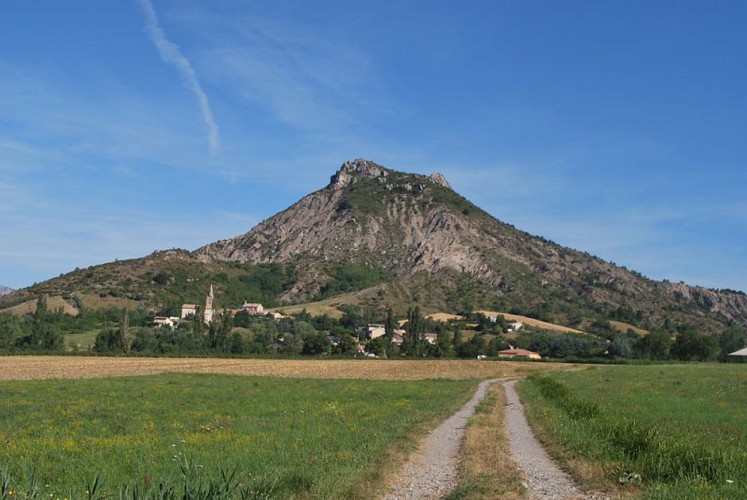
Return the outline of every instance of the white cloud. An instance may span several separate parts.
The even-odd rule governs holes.
[[[182,53],[179,46],[167,39],[158,21],[154,8],[149,0],[140,0],[146,19],[146,30],[149,37],[157,49],[163,61],[174,66],[180,73],[188,87],[194,94],[197,100],[204,123],[208,131],[208,139],[209,147],[212,153],[217,153],[220,148],[220,137],[219,130],[207,97],[189,60]]]
[[[202,11],[188,15],[183,13],[179,19],[190,29],[206,39],[199,59],[202,75],[258,110],[269,110],[280,123],[302,131],[306,134],[312,131],[317,141],[321,135],[326,139],[334,134],[349,136],[348,129],[352,126],[359,126],[374,117],[391,112],[395,108],[387,102],[385,86],[377,76],[372,59],[368,53],[353,46],[347,40],[313,32],[305,25],[275,22],[267,19],[249,16],[230,18]]]

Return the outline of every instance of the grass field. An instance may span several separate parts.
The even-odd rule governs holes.
[[[87,498],[83,490],[92,491],[96,474],[102,475],[105,493],[117,496],[124,485],[142,490],[165,482],[167,489],[177,484],[226,484],[216,475],[240,465],[233,485],[252,491],[248,497],[262,497],[263,492],[279,498],[368,498],[382,489],[420,436],[457,408],[473,391],[476,379],[522,376],[539,371],[566,369],[572,365],[461,360],[435,361],[137,358],[68,356],[7,356],[0,359],[0,429],[0,499],[5,484],[21,499],[34,488],[45,497]],[[36,481],[29,481],[26,464],[36,473]]]
[[[88,331],[74,334],[65,335],[64,342],[66,350],[71,351],[81,350],[86,351],[93,347],[96,337],[101,329],[96,329]]]
[[[178,484],[186,466],[188,475],[197,476],[199,481],[219,480],[219,470],[232,471],[237,467],[235,481],[241,488],[282,498],[366,498],[383,487],[386,473],[392,471],[421,433],[453,411],[470,396],[476,382],[469,380],[387,381],[355,380],[322,380],[187,374],[167,374],[151,376],[74,380],[2,381],[0,387],[0,469],[10,474],[12,491],[21,499],[30,487],[27,465],[36,473],[36,488],[43,497],[86,498],[98,473],[104,482],[100,494],[118,495],[124,485],[135,488],[157,487],[158,483]]]
[[[689,365],[628,366],[597,367],[581,371],[532,376],[521,384],[521,392],[530,420],[542,439],[559,459],[583,483],[600,489],[621,488],[648,498],[747,498],[747,370],[744,365],[693,364]]]

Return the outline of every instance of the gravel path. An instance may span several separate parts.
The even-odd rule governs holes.
[[[488,387],[498,379],[482,381],[472,398],[455,414],[444,422],[430,434],[420,449],[407,463],[399,480],[384,498],[385,500],[414,499],[441,499],[456,486],[457,478],[458,457],[468,420],[473,415],[478,404],[485,397]],[[603,495],[581,493],[568,474],[558,468],[535,437],[525,417],[524,410],[515,389],[516,380],[503,380],[507,401],[505,418],[506,432],[509,438],[511,456],[522,471],[528,500],[581,499],[601,499],[608,498]]]
[[[384,500],[407,499],[433,499],[442,498],[456,486],[458,458],[468,420],[473,415],[478,404],[485,397],[488,387],[497,380],[482,381],[471,399],[456,413],[431,432],[426,441],[418,452],[408,461],[399,480]]]
[[[527,498],[534,499],[565,499],[600,498],[594,495],[583,495],[578,489],[568,474],[559,469],[547,454],[544,448],[535,437],[526,419],[523,408],[515,389],[516,379],[502,382],[506,392],[507,402],[505,417],[506,431],[509,438],[512,457],[524,474],[524,485],[527,489]]]

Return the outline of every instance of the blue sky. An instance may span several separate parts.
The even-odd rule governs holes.
[[[498,218],[527,231],[623,265],[653,278],[747,291],[747,91],[746,3],[738,1],[472,1],[410,0],[348,1],[128,0],[114,3],[95,0],[4,1],[0,32],[0,284],[18,288],[93,264],[146,255],[156,249],[191,248],[242,233],[324,184],[344,161],[362,157],[404,172],[443,172],[456,190]]]

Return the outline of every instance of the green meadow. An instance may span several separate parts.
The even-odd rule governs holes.
[[[612,366],[596,367],[576,372],[561,372],[532,376],[521,383],[521,393],[530,421],[542,439],[581,482],[596,488],[625,490],[644,498],[747,498],[747,366],[731,364],[692,364],[688,365]]]
[[[392,471],[392,459],[413,448],[417,434],[457,409],[472,393],[474,381],[433,380],[419,381],[320,380],[187,374],[162,375],[121,378],[11,382],[0,382],[0,498],[99,498],[112,497],[143,498],[170,497],[154,491],[181,492],[185,488],[231,487],[230,498],[365,498],[381,487],[385,474]]]

